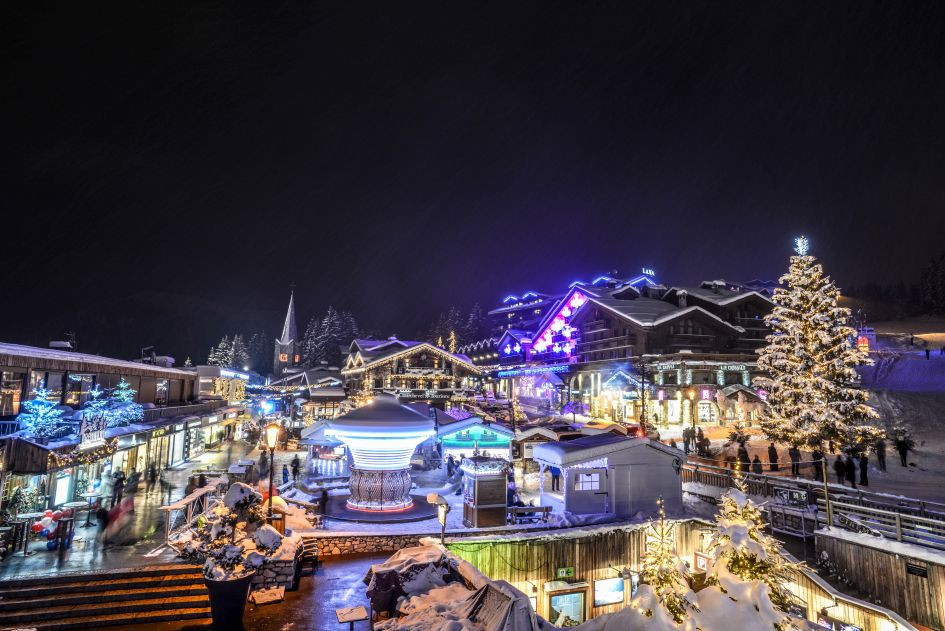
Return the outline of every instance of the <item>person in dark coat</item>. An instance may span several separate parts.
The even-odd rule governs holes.
[[[559,468],[552,466],[550,470],[552,485],[552,491],[560,491],[560,485],[561,471]]]
[[[845,475],[846,480],[849,482],[852,488],[856,489],[856,465],[853,459],[852,455],[848,454],[844,463]]]
[[[287,484],[289,480],[290,475],[289,471],[288,466],[287,464],[283,464],[282,472],[283,484]]]
[[[323,490],[319,499],[318,503],[319,509],[319,513],[323,516],[327,514],[327,507],[329,495],[327,490]]]
[[[293,481],[297,481],[299,477],[301,464],[298,454],[295,454],[291,462],[291,473]]]
[[[753,473],[758,474],[763,474],[763,465],[759,458],[757,453],[752,460],[751,469]]]
[[[898,439],[895,444],[896,448],[900,455],[901,460],[901,464],[904,468],[908,466],[908,453],[911,448],[908,441],[904,439]]]
[[[123,471],[119,470],[114,475],[114,483],[112,488],[111,505],[113,508],[119,504],[123,498],[123,495],[125,483],[125,475]]]
[[[684,428],[682,433],[683,441],[683,446],[685,454],[688,455],[690,452],[690,428]]]
[[[819,447],[812,452],[812,456],[814,471],[814,479],[817,481],[823,481],[826,474],[824,467],[826,463],[825,456]]]
[[[748,452],[744,445],[740,445],[738,452],[738,458],[740,465],[740,470],[743,472],[749,472],[751,465],[751,461],[749,457]]]
[[[859,467],[860,477],[859,484],[863,486],[868,486],[868,458],[867,453],[863,452],[860,457],[859,462]]]
[[[769,469],[771,472],[775,472],[779,471],[778,458],[778,451],[773,442],[771,442],[768,448]]]
[[[878,464],[881,471],[886,471],[886,444],[885,439],[881,437],[882,438],[877,439],[875,446],[875,450]]]
[[[789,448],[788,453],[791,463],[791,475],[794,477],[799,477],[800,464],[801,455],[799,449],[794,444]]]
[[[158,477],[156,468],[153,463],[148,466],[147,474],[146,495],[149,496],[153,490]]]
[[[838,482],[842,485],[844,484],[846,468],[842,456],[838,455],[833,465],[834,470],[837,477]]]

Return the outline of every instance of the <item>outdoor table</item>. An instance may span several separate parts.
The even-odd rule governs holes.
[[[62,504],[62,508],[68,508],[73,510],[73,515],[77,515],[80,510],[88,506],[89,510],[89,513],[91,513],[91,506],[86,503],[88,502],[84,501],[73,501]]]
[[[349,623],[349,631],[353,631],[355,622],[368,620],[368,616],[366,608],[362,605],[348,608],[340,608],[336,609],[336,615],[338,622],[342,624],[346,622]]]
[[[24,546],[20,556],[27,557],[33,554],[28,548],[29,539],[32,534],[31,525],[32,522],[45,516],[45,512],[33,512],[31,513],[22,513],[16,515],[17,519],[22,520],[24,524],[23,545]]]
[[[83,493],[82,496],[85,497],[88,503],[87,519],[83,527],[88,527],[93,526],[90,519],[92,512],[92,507],[94,503],[94,500],[100,497],[98,494],[93,492],[94,493]]]

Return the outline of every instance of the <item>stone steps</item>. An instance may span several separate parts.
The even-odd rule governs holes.
[[[150,623],[174,620],[208,618],[210,614],[208,595],[201,572],[196,565],[173,564],[138,568],[32,577],[22,577],[0,582],[0,629],[24,628],[59,629],[95,628],[123,624]]]

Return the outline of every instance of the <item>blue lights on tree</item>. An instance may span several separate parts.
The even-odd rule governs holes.
[[[50,400],[50,390],[42,387],[33,390],[34,399],[22,403],[26,411],[19,414],[17,418],[21,428],[39,438],[45,438],[50,436],[63,426],[65,422],[63,418],[63,411],[59,406],[58,402]]]

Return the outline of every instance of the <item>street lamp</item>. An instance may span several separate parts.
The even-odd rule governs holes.
[[[269,466],[269,488],[268,511],[268,521],[272,522],[273,512],[272,506],[273,502],[274,482],[274,452],[281,429],[280,425],[273,423],[269,423],[265,428],[265,441],[270,453]]]
[[[437,506],[437,517],[441,527],[441,545],[445,545],[445,538],[446,518],[451,509],[451,507],[446,499],[441,495],[434,492],[427,495],[427,500],[428,502]]]

